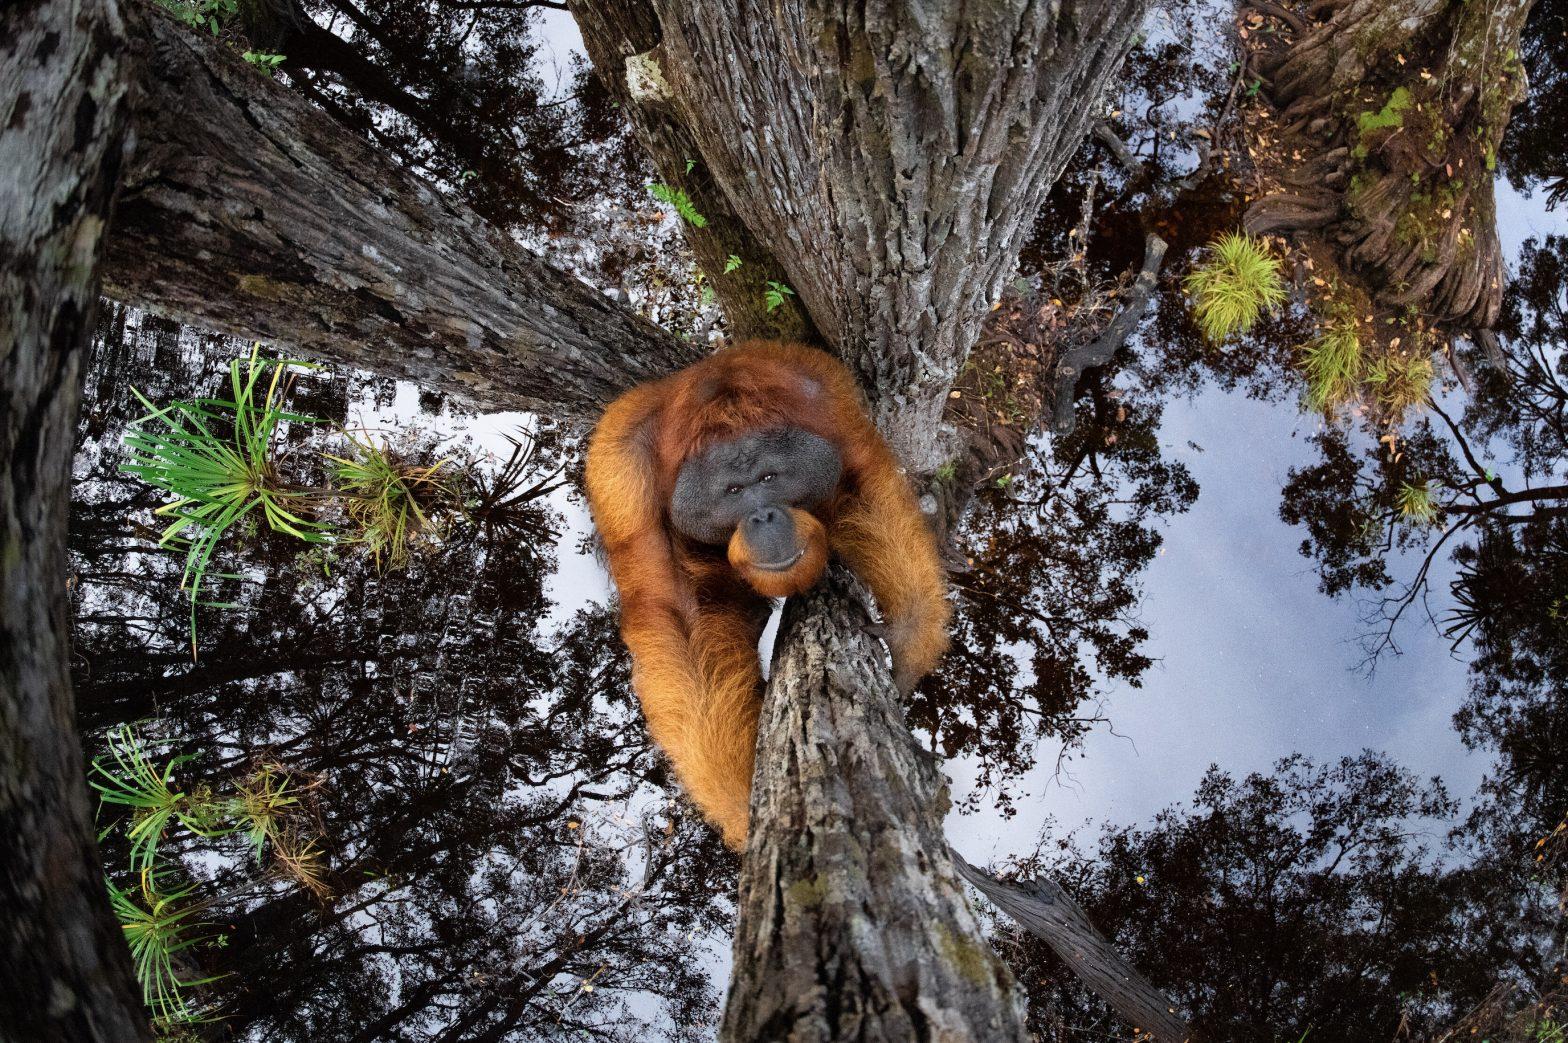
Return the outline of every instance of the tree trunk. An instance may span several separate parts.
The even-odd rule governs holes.
[[[664,375],[702,354],[568,274],[561,273],[334,122],[319,110],[244,62],[230,48],[189,30],[161,11],[138,3],[128,11],[140,49],[135,155],[126,173],[105,264],[105,292],[168,317],[241,337],[281,342],[289,349],[457,394],[479,407],[588,413],[638,382]]]
[[[643,1],[657,24],[658,45],[637,62],[644,106],[660,107],[683,128],[731,209],[784,273],[827,345],[858,372],[880,427],[908,467],[925,474],[940,463],[939,417],[951,386],[1051,186],[1083,135],[1141,20],[1145,0],[1011,0],[982,4],[940,4],[670,0]]]
[[[788,278],[766,247],[753,236],[701,161],[701,151],[688,130],[631,70],[641,68],[638,57],[653,51],[661,39],[657,16],[646,0],[571,0],[570,7],[601,83],[628,116],[640,142],[664,184],[685,193],[705,222],[701,227],[686,221],[682,228],[695,259],[723,309],[731,338],[738,340],[758,338],[820,343],[821,339],[798,297],[785,296],[768,304],[768,283],[785,283]]]
[[[880,645],[868,633],[867,595],[837,566],[815,591],[789,603],[759,726],[759,753],[752,800],[753,829],[742,870],[732,980],[720,1039],[739,1042],[786,1039],[794,1041],[1024,1040],[1022,1012],[1011,975],[984,939],[966,902],[941,830],[947,799],[930,755],[918,749],[905,723]]]
[[[79,371],[93,327],[100,245],[124,156],[128,108],[121,62],[123,30],[113,0],[24,0],[0,8],[0,404],[0,911],[0,1034],[7,1039],[69,1043],[145,1039],[148,1029],[133,986],[126,945],[107,903],[93,829],[68,669],[69,632],[65,593],[65,543],[71,455],[80,396]]]
[[[1184,1043],[1194,1037],[1167,998],[1122,957],[1092,923],[1086,911],[1056,882],[1045,877],[1006,883],[974,867],[954,851],[953,858],[960,875],[1028,931],[1047,943],[1055,953],[1093,992],[1152,1043]]]
[[[1250,231],[1321,229],[1347,269],[1363,280],[1376,303],[1390,309],[1415,308],[1426,320],[1470,330],[1490,327],[1500,308],[1505,274],[1496,229],[1492,181],[1498,147],[1514,105],[1523,97],[1525,82],[1518,56],[1520,32],[1534,0],[1502,0],[1497,4],[1471,4],[1461,0],[1342,0],[1329,6],[1329,21],[1308,27],[1287,45],[1267,47],[1253,58],[1265,76],[1282,125],[1272,163],[1266,146],[1259,165],[1279,168],[1280,189],[1255,202],[1244,219]],[[1285,153],[1306,154],[1306,161],[1280,162]]]

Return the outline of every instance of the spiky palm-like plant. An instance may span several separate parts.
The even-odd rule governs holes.
[[[192,651],[195,655],[195,617],[201,589],[217,546],[231,528],[258,509],[269,528],[312,543],[328,539],[326,527],[304,516],[304,495],[281,482],[275,458],[277,436],[284,423],[315,423],[315,419],[281,409],[281,377],[293,367],[314,368],[302,363],[261,359],[254,350],[248,359],[234,361],[229,369],[232,398],[175,401],[159,409],[133,388],[133,392],[149,413],[134,423],[124,438],[130,459],[122,468],[175,498],[155,513],[172,520],[160,536],[160,546],[184,546],[187,558],[181,586],[190,590]]]
[[[219,976],[182,977],[183,954],[194,947],[213,941],[220,936],[203,932],[209,925],[199,922],[200,904],[187,901],[195,887],[188,887],[165,893],[160,889],[159,874],[150,866],[140,872],[141,886],[122,890],[105,878],[112,908],[124,933],[144,1002],[152,1014],[156,1027],[161,1031],[209,1020],[210,1012],[191,998],[190,989],[218,980]]]
[[[108,757],[99,756],[92,761],[89,783],[99,794],[103,803],[129,808],[132,817],[126,833],[131,843],[131,867],[138,872],[146,872],[154,862],[157,846],[171,823],[176,820],[192,831],[205,836],[221,836],[233,830],[222,823],[220,807],[203,792],[178,790],[172,784],[174,769],[194,758],[190,755],[171,758],[160,770],[153,762],[141,740],[129,726],[125,724],[110,736]]]
[[[1279,263],[1261,240],[1242,233],[1223,234],[1207,247],[1207,259],[1186,276],[1182,285],[1194,301],[1194,318],[1208,340],[1218,344],[1232,335],[1248,331],[1263,312],[1279,307],[1286,299]]]

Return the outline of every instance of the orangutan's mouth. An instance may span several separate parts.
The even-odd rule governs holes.
[[[759,570],[773,572],[779,572],[786,571],[799,562],[806,552],[803,547],[787,560],[775,563],[753,563],[753,567]]]

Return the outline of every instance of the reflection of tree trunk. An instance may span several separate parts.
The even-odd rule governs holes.
[[[570,276],[557,271],[342,128],[307,102],[249,67],[227,48],[211,46],[160,11],[139,7],[130,10],[149,51],[140,65],[135,157],[127,172],[106,260],[106,293],[186,322],[248,338],[275,340],[311,354],[455,393],[482,407],[587,412],[622,390],[697,357],[694,350]]]
[[[1019,881],[1002,881],[974,867],[954,851],[953,857],[960,875],[1028,931],[1046,942],[1058,958],[1130,1025],[1135,1026],[1154,1043],[1182,1043],[1192,1038],[1189,1028],[1176,1015],[1168,1000],[1120,955],[1092,923],[1085,909],[1056,882],[1043,877]]]
[[[705,168],[695,162],[702,155],[689,130],[663,106],[641,103],[628,84],[626,58],[653,51],[660,39],[658,21],[649,3],[624,0],[574,0],[572,10],[601,83],[627,114],[663,183],[688,194],[697,212],[706,219],[705,227],[683,224],[685,238],[724,311],[730,335],[737,339],[761,338],[819,342],[820,338],[798,297],[785,297],[770,312],[766,298],[769,282],[787,282],[787,276],[757,238],[753,236]]]
[[[0,9],[0,911],[0,1035],[17,1040],[115,1043],[148,1037],[121,933],[107,905],[88,803],[68,670],[65,550],[71,453],[80,397],[80,370],[92,331],[97,294],[96,267],[125,148],[127,86],[120,67],[122,25],[112,2],[12,3]]]
[[[941,826],[947,800],[929,755],[918,749],[905,724],[878,645],[868,636],[864,596],[836,568],[821,589],[790,605],[761,721],[752,810],[754,831],[742,870],[733,976],[721,1039],[738,1042],[764,1039],[1021,1040],[1025,1035],[1012,977],[979,932],[948,854]]]
[[[1398,307],[1412,305],[1432,320],[1467,327],[1488,327],[1498,315],[1504,275],[1496,232],[1492,176],[1497,149],[1514,104],[1523,96],[1524,78],[1517,56],[1520,30],[1534,0],[1504,0],[1492,5],[1460,0],[1330,0],[1328,22],[1307,27],[1291,44],[1254,55],[1280,116],[1278,149],[1306,153],[1306,160],[1283,164],[1281,189],[1254,203],[1245,221],[1253,232],[1322,228],[1348,266],[1366,280],[1380,303]]]

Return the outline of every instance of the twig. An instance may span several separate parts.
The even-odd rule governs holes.
[[[1145,172],[1142,166],[1126,144],[1110,128],[1108,124],[1101,122],[1094,127],[1094,136],[1109,149],[1116,160],[1134,180],[1141,178]]]

